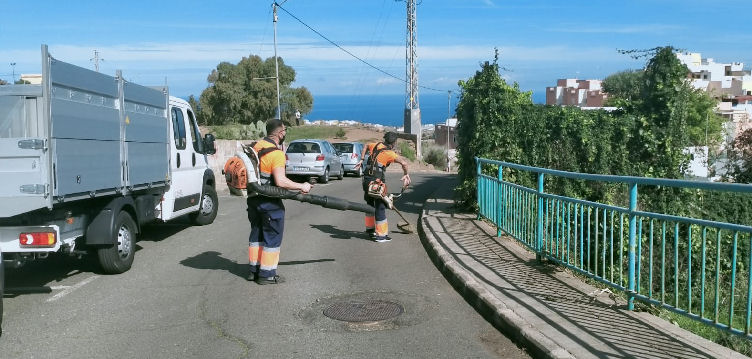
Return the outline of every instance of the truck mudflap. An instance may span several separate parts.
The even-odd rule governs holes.
[[[8,226],[0,227],[0,251],[8,255],[9,253],[50,252],[57,252],[66,241],[75,239],[76,238],[65,239],[61,237],[60,228],[56,225],[46,225],[44,226]]]
[[[128,207],[134,211],[136,207],[134,200],[130,197],[117,197],[110,202],[97,213],[87,227],[85,234],[85,243],[88,245],[109,245],[115,243],[116,235],[115,221],[118,215],[124,208]],[[141,230],[137,229],[138,233]]]

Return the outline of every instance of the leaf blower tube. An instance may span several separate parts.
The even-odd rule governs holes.
[[[289,199],[312,204],[327,208],[346,211],[348,210],[357,211],[365,213],[373,213],[374,208],[364,203],[357,203],[334,197],[305,194],[270,185],[264,185],[260,184],[257,164],[259,163],[258,156],[251,146],[244,146],[242,151],[237,151],[234,157],[231,157],[226,163],[222,172],[225,176],[226,181],[231,194],[246,197],[256,195],[261,195],[274,198]]]
[[[345,211],[351,210],[366,213],[374,213],[374,208],[364,203],[358,203],[345,200],[340,198],[299,193],[278,187],[269,185],[261,185],[257,183],[249,183],[250,190],[260,195],[274,198],[289,199],[312,204],[327,208]]]

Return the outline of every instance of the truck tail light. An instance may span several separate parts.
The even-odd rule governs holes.
[[[319,154],[316,158],[315,160],[318,161],[324,161],[325,157],[323,154]]]
[[[56,240],[56,234],[53,232],[32,232],[30,233],[23,233],[19,234],[19,240],[21,247],[54,247]]]

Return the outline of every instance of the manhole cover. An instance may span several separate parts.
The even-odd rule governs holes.
[[[404,311],[402,306],[393,302],[381,300],[363,300],[361,301],[352,301],[335,303],[324,310],[323,314],[328,317],[337,320],[351,322],[367,322],[387,320],[401,315]]]

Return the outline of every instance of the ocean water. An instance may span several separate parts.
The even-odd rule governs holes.
[[[396,94],[394,95],[314,95],[313,110],[303,117],[309,121],[326,120],[345,120],[399,127],[404,125],[405,94]],[[421,112],[421,124],[431,124],[444,123],[449,114],[453,117],[459,100],[457,93],[452,93],[451,103],[446,93],[431,93],[419,95],[419,105]],[[545,102],[545,98],[538,98],[545,93],[533,93],[533,102],[538,103]]]
[[[350,120],[365,123],[379,124],[389,126],[399,127],[404,125],[405,97],[402,93],[398,95],[314,95],[313,110],[303,117],[309,121],[326,120]],[[451,104],[449,102],[447,94],[429,94],[419,96],[419,106],[421,110],[421,124],[433,124],[445,122],[451,105],[451,112],[454,115],[458,99],[456,95],[452,95]]]

